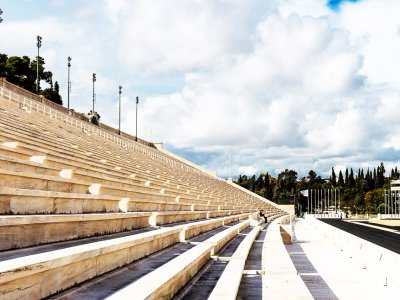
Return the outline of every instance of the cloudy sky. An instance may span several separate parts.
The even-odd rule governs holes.
[[[1,0],[4,21],[0,25],[0,53],[36,56],[36,35],[43,36],[41,55],[59,83],[65,105],[67,100],[67,57],[72,56],[71,79],[72,83],[71,108],[87,113],[91,107],[92,73],[97,73],[96,91],[97,97],[96,108],[103,122],[118,127],[118,86],[122,84],[122,130],[135,134],[135,96],[140,96],[138,127],[139,137],[154,141],[163,141],[166,148],[218,173],[222,178],[229,174],[229,155],[231,159],[231,176],[264,172],[275,174],[286,168],[294,169],[304,176],[311,168],[322,175],[329,174],[330,168],[371,167],[383,161],[388,168],[400,164],[400,0],[245,0],[95,0],[74,1],[66,0]]]

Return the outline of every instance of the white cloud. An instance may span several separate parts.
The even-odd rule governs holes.
[[[258,22],[259,8],[265,8],[269,6],[259,1],[251,0],[244,5],[239,1],[226,2],[222,1],[158,1],[118,1],[115,6],[113,1],[109,1],[107,6],[111,8],[111,18],[117,25],[120,30],[119,59],[123,61],[125,66],[137,73],[142,72],[149,76],[174,72],[186,72],[203,68],[207,68],[218,61],[220,56],[245,52],[251,50],[252,29]]]
[[[377,0],[364,0],[354,5],[347,5],[340,16],[340,24],[353,34],[355,39],[364,40],[364,47],[359,51],[365,58],[362,73],[366,75],[371,83],[392,83],[399,87],[400,81],[397,70],[400,68],[400,61],[397,56],[400,51],[400,37],[399,33],[400,23],[400,1],[392,0],[381,1]]]
[[[150,126],[156,127],[156,131],[170,143],[177,147],[222,149],[227,145],[234,145],[254,151],[258,148],[281,147],[312,147],[322,142],[329,125],[327,115],[342,112],[332,110],[329,104],[342,105],[349,99],[342,98],[346,93],[357,91],[362,85],[362,79],[358,75],[362,60],[359,54],[354,51],[354,46],[349,41],[347,32],[330,26],[327,18],[302,17],[293,14],[286,18],[277,15],[271,16],[259,24],[255,32],[254,51],[234,56],[222,57],[213,67],[206,70],[199,70],[186,77],[186,84],[181,93],[168,97],[156,97],[147,99],[143,110],[150,112],[153,117],[146,115],[143,121]],[[313,113],[321,123],[311,121]],[[316,135],[318,142],[313,143],[312,135]],[[163,121],[157,123],[157,116],[162,116]],[[341,96],[340,100],[332,101],[337,95]],[[347,136],[349,131],[341,131]],[[253,163],[257,158],[253,156]],[[330,117],[333,123],[335,118]],[[309,140],[304,139],[309,136]]]
[[[140,1],[117,0],[86,2],[79,4],[59,0],[39,19],[27,17],[25,21],[7,21],[0,26],[0,39],[9,41],[4,47],[4,51],[17,55],[36,55],[35,38],[38,33],[44,37],[42,50],[48,67],[59,81],[66,102],[66,57],[72,56],[72,107],[85,112],[91,107],[92,72],[97,72],[96,88],[98,109],[104,122],[118,126],[118,85],[123,85],[122,129],[135,134],[135,96],[140,95],[138,129],[140,137],[164,141],[174,149],[185,150],[186,155],[222,175],[228,175],[227,150],[231,151],[231,173],[276,172],[286,168],[292,168],[305,175],[309,169],[329,173],[331,166],[366,166],[386,157],[389,164],[395,164],[396,151],[400,150],[400,126],[395,109],[399,100],[399,78],[400,60],[396,59],[400,51],[400,3],[396,0],[365,0],[341,7],[340,12],[332,12],[321,0],[298,0],[244,1]],[[54,12],[60,13],[57,7],[67,15],[49,16]]]

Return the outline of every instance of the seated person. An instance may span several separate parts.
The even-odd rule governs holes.
[[[265,222],[266,224],[267,222],[267,217],[264,213],[263,210],[260,210],[259,214],[260,218],[263,218]]]

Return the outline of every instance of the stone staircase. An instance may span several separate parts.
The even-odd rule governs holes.
[[[80,298],[80,294],[75,292],[78,286],[90,286],[112,273],[131,268],[136,264],[147,264],[147,272],[135,277],[107,295],[115,298],[133,294],[138,298],[169,298],[177,292],[221,249],[241,232],[250,226],[251,216],[261,209],[271,218],[285,214],[276,205],[258,198],[155,149],[101,130],[90,124],[86,124],[58,111],[0,87],[0,299],[38,299],[50,296]],[[155,265],[150,262],[161,252],[169,259]]]

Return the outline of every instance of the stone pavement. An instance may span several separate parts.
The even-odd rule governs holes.
[[[293,244],[285,246],[293,266],[287,265],[287,257],[283,254],[277,256],[269,251],[278,250],[276,244],[274,249],[266,247],[265,261],[266,279],[264,283],[263,299],[270,299],[384,299],[398,299],[400,294],[399,287],[385,285],[372,268],[364,269],[351,258],[337,248],[317,230],[311,225],[309,220],[301,219],[294,224],[295,235]],[[272,262],[268,260],[268,254],[278,261]],[[296,269],[294,274],[291,268]],[[310,293],[305,293],[304,288]],[[281,265],[278,270],[279,262]],[[276,285],[273,289],[272,284]]]
[[[274,220],[269,226],[264,241],[264,246],[262,258],[262,262],[263,270],[265,270],[265,276],[261,276],[263,280],[262,285],[262,299],[313,299],[311,294],[302,280],[297,274],[297,271],[282,241],[280,233],[280,226],[279,222],[283,219],[281,218]]]

